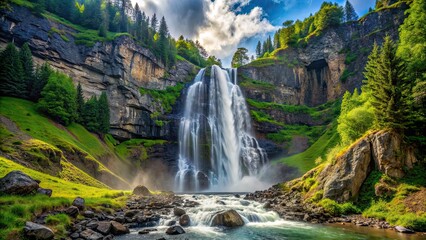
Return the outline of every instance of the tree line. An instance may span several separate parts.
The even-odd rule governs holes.
[[[61,124],[68,125],[74,122],[80,123],[90,131],[98,133],[107,133],[109,129],[110,116],[107,96],[104,91],[99,98],[93,97],[86,101],[84,100],[81,85],[75,87],[71,78],[63,73],[53,70],[47,63],[34,67],[32,55],[27,43],[23,44],[19,52],[13,43],[9,43],[4,50],[0,52],[0,92],[0,96],[8,96],[26,99],[37,103],[38,110]]]

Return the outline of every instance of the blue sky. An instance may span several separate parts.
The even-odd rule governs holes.
[[[194,40],[199,40],[209,53],[222,59],[225,66],[229,66],[233,54],[238,47],[245,47],[253,54],[257,41],[265,39],[280,27],[285,20],[291,20],[302,19],[318,11],[321,5],[325,1],[311,0],[132,0],[133,4],[137,2],[148,15],[155,13],[160,16],[165,16],[171,33],[176,38],[181,35]],[[375,0],[350,0],[358,14],[361,16],[367,12],[369,7],[373,7]],[[336,0],[337,4],[344,5],[345,0]]]

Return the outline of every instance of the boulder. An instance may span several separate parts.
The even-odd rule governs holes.
[[[53,191],[50,189],[38,188],[37,190],[37,194],[40,194],[45,195],[49,197],[51,197]]]
[[[240,204],[244,206],[246,206],[250,205],[250,202],[246,200],[240,200]]]
[[[99,222],[97,227],[96,230],[98,232],[104,235],[108,235],[111,231],[111,229],[112,227],[110,222],[102,221],[104,222]]]
[[[65,210],[65,213],[70,216],[74,218],[78,216],[79,212],[79,211],[78,207],[74,206],[71,206]]]
[[[80,237],[86,240],[101,240],[105,237],[103,235],[90,229],[87,229],[85,230],[80,233]]]
[[[85,200],[83,198],[79,197],[78,197],[76,198],[75,198],[72,204],[72,205],[77,207],[81,210],[83,210],[85,206]]]
[[[179,219],[179,224],[184,227],[189,226],[190,224],[190,217],[186,214],[182,215]]]
[[[115,221],[111,221],[110,224],[111,222],[111,228],[112,226],[111,230],[112,234],[116,235],[120,235],[129,233],[130,232],[128,228],[122,224]]]
[[[412,230],[401,226],[396,226],[395,229],[397,232],[403,233],[407,233],[411,234],[416,233]]]
[[[128,218],[132,218],[138,214],[140,212],[137,210],[129,210],[124,213],[124,217]]]
[[[27,195],[35,193],[39,187],[39,186],[38,182],[33,179],[29,176],[20,171],[15,170],[10,172],[4,177],[0,179],[0,193],[16,195]]]
[[[183,234],[185,233],[184,229],[180,226],[176,225],[177,226],[173,226],[169,227],[166,231],[166,234],[171,235],[176,235]]]
[[[141,185],[137,186],[133,191],[134,196],[135,195],[150,196],[151,194],[149,190],[145,186]]]
[[[26,222],[26,225],[24,229],[24,233],[25,235],[28,239],[43,240],[53,239],[54,238],[54,234],[52,230],[42,225],[31,222]]]
[[[174,215],[179,217],[187,213],[186,212],[185,210],[181,208],[176,207],[173,209]]]
[[[88,211],[84,211],[82,214],[84,217],[89,218],[93,218],[95,215],[93,211],[86,210]]]
[[[244,222],[241,216],[234,210],[228,210],[226,211],[220,212],[215,215],[212,220],[211,225],[212,226],[217,226],[234,227],[243,226],[244,224]]]

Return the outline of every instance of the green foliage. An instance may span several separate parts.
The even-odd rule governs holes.
[[[76,109],[77,117],[76,122],[81,123],[79,124],[83,123],[83,113],[85,101],[84,100],[82,89],[80,82],[79,82],[77,86],[76,101]]]
[[[31,85],[30,95],[30,99],[35,102],[37,102],[41,96],[41,93],[43,89],[47,83],[49,78],[53,71],[49,65],[45,62],[41,66],[37,66],[35,74],[35,77]]]
[[[260,123],[269,123],[280,126],[283,126],[284,124],[277,121],[272,118],[274,117],[272,117],[266,113],[261,111],[251,110],[250,113],[254,120]]]
[[[325,2],[324,2],[321,7],[319,11],[315,16],[314,23],[317,29],[319,30],[323,30],[331,26],[337,26],[341,23],[343,16],[343,11],[342,7],[341,7],[336,4]]]
[[[14,96],[19,97],[28,96],[28,87],[26,77],[24,73],[23,67],[21,59],[20,54],[13,43],[10,43],[0,54],[0,96]]]
[[[132,139],[123,142],[116,146],[116,153],[123,159],[136,161],[140,164],[144,160],[148,159],[148,149],[154,146],[155,145],[161,145],[167,142],[164,140],[160,140],[138,139]]]
[[[174,104],[175,104],[177,100],[180,95],[184,85],[183,83],[177,83],[176,86],[170,86],[168,87],[164,90],[155,90],[143,88],[140,88],[140,93],[143,95],[147,95],[151,96],[154,100],[162,106],[164,113],[170,113]]]
[[[280,143],[287,142],[291,141],[294,136],[306,136],[309,140],[309,144],[313,144],[325,131],[324,132],[325,128],[324,126],[317,126],[297,125],[284,125],[281,130],[277,133],[271,133],[267,134],[267,138],[277,143]]]
[[[200,67],[206,67],[207,65],[206,60],[205,60],[203,55],[207,54],[206,53],[204,49],[199,43],[197,40],[196,42],[187,39],[185,40],[183,36],[180,36],[177,42],[176,43],[177,54],[188,60],[190,62]]]
[[[349,52],[346,54],[345,63],[346,64],[348,65],[355,61],[358,57],[358,55],[357,54],[352,52]]]
[[[236,52],[234,54],[231,62],[231,66],[234,68],[237,68],[244,65],[248,63],[249,59],[248,54],[247,56],[248,50],[245,48],[238,48]]]
[[[340,81],[343,83],[345,83],[348,78],[355,75],[355,73],[350,71],[347,69],[345,69],[340,78]]]
[[[356,207],[356,206],[349,202],[341,204],[338,203],[333,200],[325,198],[320,201],[319,201],[318,205],[324,208],[324,210],[334,216],[338,216],[348,214],[361,213],[360,209]]]
[[[348,145],[360,137],[366,132],[373,127],[374,115],[373,109],[369,103],[366,94],[359,95],[356,88],[352,95],[347,91],[343,97],[340,116],[338,118],[338,125],[337,129],[341,139],[343,145]]]
[[[28,45],[28,43],[24,43],[20,50],[19,55],[21,63],[22,63],[23,81],[27,89],[25,89],[25,98],[28,98],[28,96],[31,90],[32,86],[32,82],[34,79],[34,68],[31,50],[30,49]]]
[[[64,74],[57,72],[53,72],[49,77],[48,81],[41,93],[41,98],[38,104],[40,110],[44,112],[57,121],[66,125],[68,125],[75,120],[76,116],[76,91],[72,82],[71,78]]]
[[[48,225],[58,225],[60,224],[66,227],[70,226],[71,222],[71,221],[70,217],[66,214],[62,213],[58,214],[52,215],[49,215],[45,220]]]

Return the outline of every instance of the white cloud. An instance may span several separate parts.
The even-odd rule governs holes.
[[[199,41],[205,47],[209,54],[214,55],[220,58],[229,58],[234,52],[241,42],[248,38],[276,30],[267,19],[263,18],[263,9],[257,6],[247,13],[242,13],[241,8],[249,4],[251,0],[147,0],[132,0],[133,3],[138,2],[142,9],[151,16],[154,12],[161,16],[165,16],[171,33],[175,37],[181,35]]]

